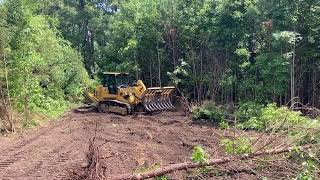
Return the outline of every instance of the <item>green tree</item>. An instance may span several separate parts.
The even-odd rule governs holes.
[[[88,82],[86,72],[81,61],[81,57],[76,51],[72,49],[69,43],[61,38],[58,34],[55,26],[49,22],[53,19],[48,20],[46,16],[42,15],[36,15],[37,11],[31,7],[33,2],[21,0],[17,1],[11,1],[7,0],[4,5],[7,10],[7,16],[6,21],[12,33],[12,37],[10,43],[9,42],[11,51],[8,55],[8,67],[9,71],[8,76],[13,103],[16,109],[22,111],[41,112],[50,115],[56,115],[64,111],[70,102],[77,100],[82,94],[82,90]]]

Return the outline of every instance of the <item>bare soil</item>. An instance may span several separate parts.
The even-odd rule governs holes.
[[[211,158],[219,157],[224,155],[219,144],[222,137],[233,136],[232,132],[219,130],[211,126],[200,124],[194,124],[190,119],[179,112],[166,112],[151,116],[142,115],[132,116],[121,116],[113,114],[105,114],[92,112],[83,114],[80,113],[68,112],[60,119],[56,121],[52,121],[45,126],[39,127],[36,129],[28,130],[23,133],[0,138],[0,179],[70,179],[70,172],[78,168],[82,168],[87,166],[86,155],[88,148],[88,143],[91,138],[95,136],[100,148],[101,161],[106,168],[104,174],[108,176],[127,173],[138,172],[143,172],[149,169],[190,160],[192,152],[194,146],[200,145],[207,151]],[[236,178],[245,179],[258,179],[251,171],[244,170],[240,172],[222,175],[218,178],[225,179]],[[183,171],[172,174],[169,176],[174,179],[196,179],[189,177],[190,172]]]

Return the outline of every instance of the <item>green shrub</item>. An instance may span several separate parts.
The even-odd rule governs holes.
[[[315,162],[311,160],[308,160],[302,163],[303,169],[304,170],[300,173],[298,175],[296,179],[297,180],[311,180],[316,179],[315,170],[316,169]]]
[[[87,72],[84,66],[82,57],[76,50],[72,48],[70,43],[61,38],[59,33],[54,26],[46,16],[29,14],[27,21],[16,28],[25,30],[13,32],[20,38],[13,39],[11,43],[13,47],[9,53],[8,58],[8,84],[10,91],[12,104],[15,110],[19,112],[23,112],[27,110],[33,113],[40,113],[50,117],[57,117],[72,105],[71,104],[81,101],[84,89],[88,83],[89,79]]]
[[[195,120],[206,120],[212,122],[220,122],[224,121],[224,115],[223,111],[219,106],[215,105],[215,103],[207,101],[201,106],[196,106],[192,108],[192,118]]]
[[[201,164],[206,163],[208,163],[209,159],[209,155],[205,152],[201,146],[197,146],[193,148],[192,158],[192,162]],[[202,174],[206,174],[208,173],[210,168],[206,166],[206,167],[199,168],[197,171]]]
[[[223,121],[219,123],[219,128],[225,130],[229,129],[230,127],[228,123],[229,122]]]
[[[250,118],[248,121],[237,124],[237,128],[239,129],[248,130],[258,130],[258,131],[263,129],[264,127],[264,123],[258,118],[260,117],[252,117],[254,118]]]
[[[193,148],[192,158],[192,162],[197,163],[207,163],[208,161],[208,157],[209,157],[206,153],[201,146],[197,146]]]
[[[238,155],[250,153],[252,151],[251,146],[250,139],[243,137],[239,137],[235,139],[234,140],[226,139],[221,140],[220,144],[224,149],[227,154],[234,154]]]
[[[26,129],[36,127],[40,125],[40,124],[37,120],[33,119],[27,119],[22,122],[22,127],[24,128],[28,128]]]
[[[236,110],[235,115],[239,121],[246,121],[250,119],[255,117],[259,117],[261,115],[261,111],[264,106],[261,104],[255,102],[249,101],[250,102],[240,103],[240,104],[237,111]]]
[[[273,104],[268,104],[267,107],[263,108],[262,111],[261,115],[260,120],[265,123],[265,127],[268,128],[273,128],[278,127],[282,125],[282,128],[289,128],[296,125],[302,124],[308,121],[308,118],[302,116],[302,113],[299,111],[293,111],[284,106],[279,108],[275,103],[271,103]]]
[[[302,113],[299,111],[295,111],[291,110],[287,107],[277,107],[276,103],[272,103],[270,104],[269,104],[265,107],[261,109],[261,111],[257,117],[253,117],[249,118],[249,120],[239,124],[238,128],[244,129],[261,130],[271,131],[269,130],[282,130],[286,129],[291,128],[298,125],[302,125],[311,120],[306,117],[302,116]]]
[[[320,121],[318,120],[309,120],[307,121],[298,127],[297,127],[294,129],[290,130],[289,134],[292,139],[296,142],[297,142],[297,145],[310,144],[319,144],[320,142]]]
[[[295,178],[293,179],[298,180],[306,180],[317,179],[317,175],[316,175],[318,171],[320,166],[319,161],[319,151],[315,149],[313,150],[309,149],[308,151],[301,151],[298,148],[291,152],[289,157],[290,161],[291,161],[296,164],[301,164],[302,168]]]
[[[102,84],[100,81],[102,80],[98,79],[90,79],[86,90],[90,92],[91,92],[95,91],[96,87]]]

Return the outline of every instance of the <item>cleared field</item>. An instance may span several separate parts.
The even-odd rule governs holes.
[[[94,112],[82,114],[80,113],[69,112],[58,121],[53,121],[48,124],[37,129],[29,130],[24,133],[0,138],[0,175],[1,179],[71,179],[70,171],[83,169],[87,166],[86,155],[88,151],[88,143],[91,138],[96,136],[96,143],[100,146],[99,150],[101,157],[100,162],[104,168],[102,173],[107,177],[119,174],[138,172],[143,172],[150,169],[181,162],[189,161],[191,157],[193,147],[199,145],[203,147],[212,158],[224,156],[224,152],[219,145],[221,138],[233,136],[233,132],[219,130],[211,126],[203,124],[194,124],[189,118],[185,117],[179,112],[166,112],[152,116],[139,115],[135,116],[120,116],[112,114],[94,113]],[[232,178],[248,179],[258,179],[259,177],[250,167],[242,166],[241,163],[234,162],[220,167],[225,170],[223,174],[214,178],[228,179]],[[199,177],[194,175],[194,171],[179,171],[168,176],[174,179],[194,179]],[[251,133],[253,137],[259,135]],[[275,175],[275,172],[269,172]]]

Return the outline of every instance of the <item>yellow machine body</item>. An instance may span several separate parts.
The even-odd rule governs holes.
[[[142,109],[147,112],[160,111],[174,108],[171,101],[172,92],[176,89],[173,86],[169,87],[157,87],[147,88],[141,80],[133,82],[128,82],[130,81],[126,78],[130,75],[127,73],[116,73],[106,72],[104,76],[102,85],[97,86],[94,92],[90,92],[86,93],[87,98],[96,105],[101,112],[114,112],[124,114],[129,114],[135,111]]]

